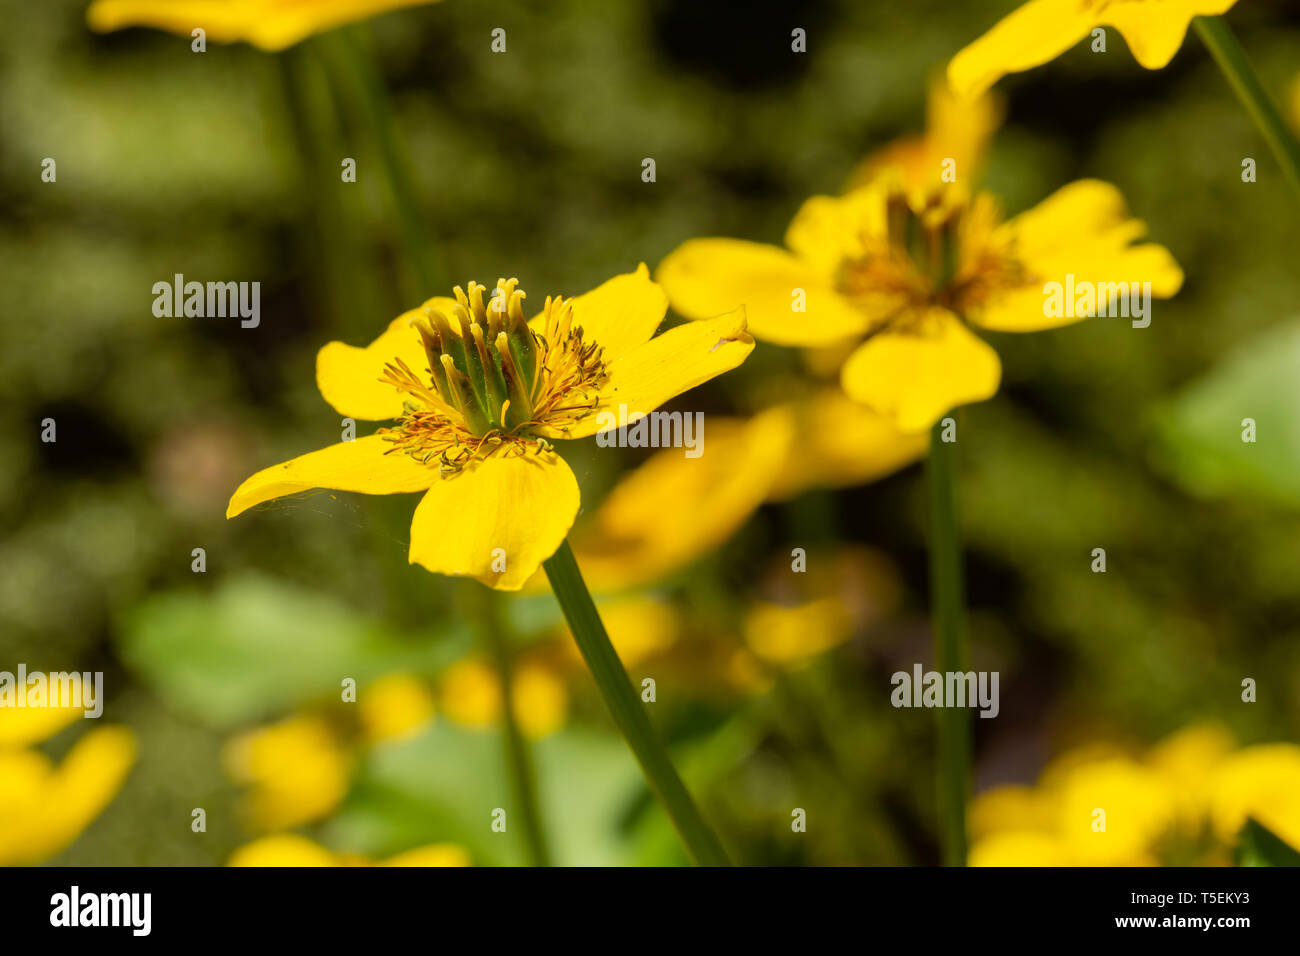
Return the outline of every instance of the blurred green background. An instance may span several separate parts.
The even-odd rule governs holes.
[[[272,56],[240,44],[191,53],[188,39],[139,28],[99,37],[85,29],[82,2],[4,3],[0,243],[7,299],[0,350],[0,667],[105,670],[108,720],[131,726],[141,753],[122,793],[57,863],[216,864],[248,838],[231,813],[238,792],[221,771],[221,745],[233,734],[335,693],[340,671],[364,679],[397,668],[431,673],[470,647],[458,586],[406,565],[407,525],[413,501],[320,493],[226,523],[225,501],[252,471],[339,439],[339,420],[314,389],[314,354],[331,337],[362,345],[397,313],[456,283],[516,275],[533,295],[576,294],[702,234],[776,242],[805,196],[836,191],[867,152],[923,127],[926,76],[1010,8],[1009,2],[757,2],[744,11],[686,0],[441,3],[383,16],[353,31],[374,48],[410,158],[441,288],[422,288],[409,269],[374,145],[326,81],[329,36]],[[1003,81],[1009,118],[994,142],[986,183],[1014,214],[1079,176],[1111,180],[1187,271],[1182,293],[1156,305],[1149,330],[1103,320],[1032,336],[991,335],[1005,367],[1001,394],[962,412],[960,491],[975,665],[1002,672],[1000,718],[976,721],[977,787],[1027,780],[1060,748],[1100,737],[1143,744],[1197,719],[1221,719],[1244,741],[1294,739],[1300,724],[1300,442],[1293,423],[1300,371],[1296,210],[1264,145],[1194,36],[1165,71],[1142,71],[1112,31],[1105,56],[1080,47],[1044,68]],[[891,557],[903,582],[902,606],[767,693],[736,700],[665,692],[655,713],[709,814],[741,861],[779,863],[934,863],[932,717],[888,706],[889,673],[929,657],[922,471],[916,466],[874,485],[765,508],[723,549],[661,588],[697,623],[730,615],[758,593],[762,570],[793,548],[862,542]],[[501,786],[496,734],[465,733],[440,722],[431,733],[371,757],[338,817],[314,832],[324,843],[379,855],[437,839],[468,844],[478,863],[519,860],[515,843],[491,843],[477,815]],[[577,685],[568,728],[538,744],[539,773],[559,859],[569,862],[679,862],[683,857],[589,685]],[[153,316],[151,286],[172,277],[261,281],[261,324]],[[1280,1],[1243,4],[1230,18],[1268,88],[1280,98],[1299,69],[1300,13]],[[761,344],[747,364],[678,404],[711,412],[746,413],[766,376],[797,366],[795,354]],[[588,512],[637,451],[598,455],[571,453]],[[517,599],[510,610],[524,637],[555,622],[549,598]],[[810,833],[790,834],[790,806],[808,808]],[[1241,446],[1239,420],[1257,418],[1259,443]],[[342,157],[358,159],[358,183],[338,182]],[[1242,677],[1260,681],[1258,703],[1240,703]],[[808,30],[808,53],[790,53],[791,28]],[[1258,159],[1260,183],[1240,182],[1245,156]],[[1089,573],[1094,547],[1107,549],[1107,574]],[[42,158],[57,159],[58,183],[40,182]],[[494,27],[507,29],[508,53],[489,52]],[[207,809],[208,832],[190,832],[190,810]],[[57,444],[38,441],[44,417],[57,420]],[[207,549],[207,573],[190,572],[194,547]],[[641,181],[642,158],[656,159],[657,182]],[[57,754],[81,731],[72,728],[48,745]]]

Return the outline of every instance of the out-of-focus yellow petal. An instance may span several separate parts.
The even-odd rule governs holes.
[[[380,678],[365,686],[359,694],[357,702],[359,719],[367,740],[373,742],[403,740],[418,735],[434,718],[433,695],[424,681],[412,674],[394,673]]]
[[[769,494],[771,500],[787,500],[810,488],[852,487],[874,481],[902,468],[923,456],[928,446],[928,437],[922,432],[900,432],[887,417],[851,399],[839,388],[822,390],[810,397],[790,404],[789,408],[796,418],[798,441],[793,443]]]
[[[744,637],[751,650],[760,658],[772,664],[789,667],[805,663],[812,658],[840,644],[850,636],[851,618],[847,607],[837,599],[825,598],[794,606],[787,606],[766,602],[757,602],[748,613],[744,625]]]
[[[978,794],[970,805],[969,822],[971,839],[977,841],[996,834],[1035,832],[1049,834],[1056,823],[1050,807],[1041,792],[1031,787],[1016,785],[1003,785]]]
[[[228,519],[262,502],[308,490],[320,488],[371,494],[417,493],[440,483],[438,467],[422,465],[408,455],[393,450],[394,446],[378,434],[346,442],[341,442],[259,471],[241,484],[232,497],[227,510]]]
[[[568,707],[568,692],[563,680],[551,668],[533,663],[524,663],[516,668],[512,676],[512,697],[516,719],[523,734],[532,739],[540,739],[560,729],[567,719]]]
[[[1148,752],[1146,762],[1158,773],[1165,777],[1179,804],[1183,821],[1191,828],[1197,827],[1208,811],[1212,796],[1216,767],[1230,754],[1235,744],[1232,736],[1224,727],[1208,724],[1200,724],[1186,727],[1162,741]]]
[[[1248,817],[1252,817],[1300,851],[1300,747],[1290,744],[1279,743],[1248,747],[1222,761],[1215,770],[1212,798],[1212,820],[1216,833],[1225,841],[1233,841]]]
[[[552,451],[537,455],[495,455],[474,461],[454,476],[433,485],[417,506],[412,523],[409,559],[435,573],[472,577],[498,590],[518,590],[564,540],[577,514],[580,496],[577,481],[567,463]]]
[[[711,238],[690,240],[669,254],[658,267],[657,278],[667,291],[674,310],[691,319],[705,319],[743,306],[751,333],[762,340],[784,345],[823,345],[860,335],[868,325],[867,317],[835,290],[831,269],[817,267],[778,247],[732,239]]]
[[[1116,758],[1078,766],[1064,776],[1057,794],[1058,832],[1081,865],[1144,865],[1150,862],[1152,850],[1157,842],[1177,821],[1176,795],[1160,775],[1125,758]],[[1104,811],[1104,830],[1100,829],[1103,819],[1096,811]]]
[[[282,0],[94,0],[87,12],[88,26],[98,32],[108,32],[132,26],[151,27],[186,36],[200,26],[214,42],[247,42],[269,52],[281,50],[317,33],[397,9],[429,4],[436,0],[317,0],[287,3]]]
[[[841,382],[847,395],[886,416],[897,429],[906,433],[927,430],[954,407],[989,398],[997,392],[1001,370],[997,353],[951,314],[935,308],[919,318],[908,332],[885,331],[872,336],[850,356],[842,371]]]
[[[968,865],[972,867],[1045,867],[1077,865],[1077,861],[1072,858],[1069,847],[1058,838],[1036,831],[1005,831],[974,841],[968,855]]]
[[[501,707],[501,689],[496,673],[491,667],[476,658],[465,658],[448,666],[439,677],[438,688],[442,709],[448,719],[460,725],[477,728],[491,726],[499,719]]]
[[[294,717],[244,734],[228,742],[224,755],[227,770],[233,779],[250,787],[242,799],[241,812],[251,828],[267,831],[284,829],[325,817],[339,805],[349,788],[351,776],[351,760],[327,722],[321,718],[306,715]]]
[[[747,333],[744,313],[742,309],[717,318],[685,324],[669,330],[633,349],[607,367],[607,377],[598,394],[596,407],[570,430],[562,432],[541,428],[538,433],[553,437],[578,439],[624,425],[619,408],[626,408],[626,424],[634,423],[671,399],[741,365],[753,349],[755,340]]]
[[[227,865],[233,867],[331,867],[343,865],[340,857],[307,838],[292,834],[274,834],[257,839],[235,850],[228,859]]]
[[[37,859],[49,856],[70,844],[104,809],[119,791],[136,756],[135,736],[125,727],[107,726],[91,731],[79,739],[50,777],[42,795],[41,818],[30,844]]]
[[[406,851],[385,860],[378,865],[389,867],[472,867],[472,860],[467,850],[457,844],[435,844]]]
[[[1031,0],[1009,14],[985,34],[960,51],[948,64],[948,79],[953,90],[963,97],[979,96],[1006,74],[1024,71],[1051,61],[1090,33],[1097,20],[1089,5],[1078,0]]]
[[[653,598],[638,595],[600,603],[599,612],[611,642],[626,667],[631,668],[665,651],[675,643],[681,631],[681,622],[677,613],[667,602]],[[566,654],[575,663],[581,663],[582,657],[566,624],[560,629]]]
[[[590,588],[605,593],[641,586],[673,573],[726,541],[762,502],[794,436],[792,419],[785,409],[773,409],[747,422],[707,419],[703,455],[687,459],[680,448],[661,449],[617,484],[594,514],[574,535],[573,548]]]
[[[36,862],[52,851],[45,814],[47,807],[45,798],[54,769],[52,762],[42,753],[32,750],[7,750],[0,750],[0,865]]]
[[[86,707],[80,706],[0,706],[0,747],[23,746],[39,742],[49,738],[85,714]],[[19,694],[26,694],[26,688],[19,687],[14,691]]]
[[[573,298],[573,323],[584,328],[584,339],[602,346],[604,360],[608,363],[616,361],[651,338],[663,319],[668,306],[668,298],[663,288],[651,280],[648,268],[643,262],[635,272],[615,276],[591,291]]]
[[[1132,287],[1115,287],[1119,283],[1149,283],[1152,298],[1169,298],[1181,288],[1184,274],[1167,249],[1155,243],[1132,244],[1145,233],[1145,224],[1129,216],[1122,194],[1114,185],[1096,180],[1082,180],[1069,184],[1002,226],[997,241],[1011,244],[1027,273],[1026,282],[991,299],[983,308],[966,316],[974,323],[996,331],[1027,332],[1063,326],[1089,317],[1085,314],[1071,315],[1064,298],[1068,275],[1077,291],[1087,282],[1095,292],[1096,312],[1106,310],[1111,295]],[[1062,290],[1061,315],[1047,315],[1045,284],[1057,282]]]
[[[991,30],[959,52],[948,65],[949,82],[960,95],[968,97],[982,93],[1004,76],[1047,63],[1074,45],[1099,25],[1113,25],[1122,35],[1137,61],[1148,70],[1165,67],[1180,47],[1192,18],[1199,15],[1220,15],[1232,7],[1237,0],[1140,0],[1102,4],[1068,0],[1030,0],[995,25]]]
[[[428,369],[428,359],[418,332],[410,323],[423,315],[426,308],[432,308],[450,316],[456,300],[445,297],[435,297],[395,318],[383,333],[363,349],[336,340],[327,344],[318,351],[316,366],[317,386],[325,400],[341,415],[359,420],[377,421],[400,418],[405,397],[396,387],[380,380],[386,365],[399,359],[418,375]]]

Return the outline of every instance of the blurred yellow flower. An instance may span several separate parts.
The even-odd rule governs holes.
[[[438,684],[442,709],[449,720],[472,729],[488,727],[500,722],[502,702],[500,678],[496,670],[474,656],[453,663],[443,671]],[[551,668],[536,662],[520,661],[512,673],[512,694],[516,719],[522,733],[529,738],[537,739],[548,735],[561,728],[567,719],[568,693],[563,680]]]
[[[618,276],[576,299],[548,298],[541,315],[526,323],[516,280],[499,280],[488,311],[482,302],[486,288],[470,282],[468,293],[456,287],[456,299],[436,298],[399,317],[366,349],[330,342],[317,355],[317,384],[324,398],[342,415],[359,420],[397,419],[400,423],[370,436],[342,442],[261,471],[243,483],[230,500],[228,518],[268,500],[319,487],[379,494],[425,492],[412,520],[409,559],[436,573],[471,576],[497,589],[518,590],[565,539],[579,507],[579,489],[574,475],[548,439],[580,439],[617,426],[621,407],[634,422],[670,399],[742,363],[754,347],[741,309],[655,335],[668,303],[643,264],[637,272]]]
[[[1167,250],[1156,244],[1133,244],[1145,231],[1144,224],[1129,217],[1117,188],[1092,179],[1066,185],[1033,209],[1004,221],[995,199],[987,193],[970,194],[958,169],[956,182],[945,182],[943,165],[928,171],[930,187],[917,190],[905,169],[885,168],[866,184],[841,197],[812,197],[802,206],[786,233],[786,249],[733,239],[689,239],[662,262],[657,275],[676,310],[694,319],[744,304],[754,336],[783,345],[815,347],[858,341],[840,370],[840,383],[848,396],[876,411],[902,432],[926,431],[953,407],[990,398],[997,391],[1002,371],[997,353],[971,331],[971,326],[1002,332],[1027,332],[1063,326],[1109,310],[1128,312],[1130,289],[1161,298],[1175,294],[1182,284],[1182,272]]]
[[[100,726],[83,735],[57,765],[44,754],[27,746],[51,736],[83,712],[80,708],[0,707],[0,865],[37,863],[52,856],[69,846],[117,795],[136,756],[135,736],[121,726]]]
[[[204,29],[209,39],[218,42],[247,42],[264,50],[277,51],[297,43],[311,35],[397,9],[431,4],[437,0],[94,0],[87,12],[87,23],[96,32],[108,32],[132,26],[152,27],[189,37],[196,28]]]
[[[1165,739],[1136,760],[1106,746],[1092,746],[1069,752],[1045,768],[1037,786],[1000,786],[979,795],[970,807],[971,865],[1156,865],[1174,849],[1201,854],[1200,862],[1213,863],[1226,860],[1247,819],[1252,817],[1293,846],[1300,848],[1300,748],[1290,744],[1259,745],[1233,752],[1232,736],[1216,725],[1192,725]],[[1208,849],[1199,842],[1208,830],[1219,843]]]
[[[960,96],[973,97],[981,94],[1007,74],[1024,71],[1046,63],[1068,50],[1099,26],[1112,26],[1120,32],[1136,60],[1148,70],[1166,67],[1180,47],[1194,16],[1220,15],[1233,7],[1237,0],[1030,0],[999,21],[991,30],[955,55],[948,66],[948,81]]]
[[[419,734],[434,718],[433,694],[423,680],[411,674],[394,673],[375,680],[363,688],[357,697],[358,714],[364,739],[370,743],[408,739]]]
[[[676,610],[667,601],[638,595],[600,603],[599,611],[609,637],[625,667],[632,668],[655,656],[663,653],[673,646],[679,635],[682,623]],[[571,663],[579,663],[583,660],[568,625],[563,624],[560,633],[560,643],[564,653]]]
[[[326,817],[341,803],[350,785],[353,760],[327,720],[316,715],[299,715],[243,734],[228,742],[223,757],[228,772],[235,781],[248,787],[241,801],[240,812],[247,826],[256,831],[271,831],[289,828]]]
[[[376,862],[360,855],[335,853],[306,838],[292,834],[277,834],[263,837],[237,849],[229,859],[227,865],[233,867],[323,867],[356,866],[413,867],[460,867],[473,865],[468,852],[456,844],[434,844],[405,851],[385,860]]]

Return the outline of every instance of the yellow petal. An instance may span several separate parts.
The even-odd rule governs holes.
[[[40,742],[50,737],[85,714],[86,707],[57,706],[0,706],[0,746],[22,746]],[[15,693],[26,693],[26,688],[16,687]]]
[[[1247,747],[1222,761],[1212,772],[1212,822],[1219,837],[1227,842],[1234,839],[1249,816],[1253,818],[1300,851],[1300,748],[1292,744],[1277,743]]]
[[[635,272],[615,276],[594,289],[573,299],[573,323],[584,328],[585,340],[597,343],[604,348],[604,359],[607,363],[615,361],[650,339],[662,321],[668,306],[668,297],[660,286],[651,280],[648,268],[643,262]]]
[[[1090,5],[1079,0],[1030,0],[1004,18],[985,34],[960,51],[948,64],[948,80],[953,90],[961,96],[971,98],[983,93],[1003,76],[1035,67],[1051,61],[1086,36],[1097,23],[1097,18]]]
[[[851,399],[840,388],[824,389],[812,396],[790,404],[790,410],[797,420],[798,441],[793,443],[768,495],[771,500],[788,500],[810,488],[853,487],[871,482],[901,469],[924,455],[928,446],[928,438],[924,433],[899,431],[889,418]]]
[[[470,576],[498,590],[517,590],[558,549],[572,525],[579,506],[579,488],[570,467],[556,453],[537,455],[509,456],[496,454],[468,465],[456,475],[433,485],[417,506],[411,529],[410,560],[435,573]]]
[[[422,316],[426,308],[434,308],[449,316],[456,300],[443,297],[433,297],[416,309],[405,312],[392,321],[384,332],[366,347],[360,348],[336,341],[327,344],[318,352],[316,367],[317,386],[325,400],[341,415],[359,420],[378,421],[398,418],[402,415],[404,395],[392,385],[380,381],[386,365],[399,358],[418,374],[427,370],[428,362],[419,334],[410,324],[413,319]]]
[[[467,850],[456,844],[435,844],[402,852],[378,864],[387,867],[467,867],[472,865],[472,860]]]
[[[119,791],[136,756],[135,736],[124,727],[106,726],[92,731],[81,738],[68,753],[51,778],[43,797],[43,824],[39,841],[43,847],[40,857],[48,856],[68,845],[96,818]]]
[[[758,657],[770,663],[787,667],[799,665],[847,640],[850,635],[851,615],[843,602],[833,598],[824,598],[793,606],[788,606],[767,602],[756,602],[747,615],[744,624],[745,641]]]
[[[1076,291],[1088,283],[1095,294],[1096,312],[1105,312],[1111,297],[1133,288],[1130,283],[1138,283],[1139,294],[1149,282],[1151,298],[1167,298],[1177,293],[1183,282],[1183,272],[1166,248],[1152,243],[1132,244],[1146,232],[1145,224],[1129,216],[1122,194],[1114,185],[1096,180],[1080,180],[1063,187],[1034,207],[1004,224],[993,242],[1011,244],[1029,276],[1025,284],[1003,292],[966,316],[971,322],[996,331],[1027,332],[1064,326],[1088,317],[1088,312],[1076,314],[1072,304],[1064,301],[1068,281]],[[1048,309],[1047,283],[1059,284],[1062,308]]]
[[[394,673],[375,680],[361,690],[357,702],[359,719],[366,739],[371,742],[399,741],[416,736],[434,719],[433,697],[426,683],[412,674]]]
[[[867,318],[834,290],[831,269],[815,266],[775,246],[730,239],[694,239],[683,244],[664,259],[657,272],[658,281],[664,286],[674,309],[687,318],[703,319],[744,306],[751,333],[761,339],[783,345],[823,345],[860,334],[867,327]]]
[[[390,494],[422,491],[440,481],[437,466],[424,466],[402,452],[386,453],[394,446],[377,434],[329,446],[260,471],[249,478],[236,490],[228,506],[227,517],[233,517],[262,502],[312,489],[321,488],[372,494]]]
[[[240,812],[248,826],[255,830],[274,831],[321,819],[332,813],[346,795],[351,782],[352,759],[332,727],[321,717],[305,715],[290,718],[240,735],[227,744],[223,756],[227,771],[234,780],[249,785],[240,802]]]
[[[548,437],[577,439],[636,422],[669,400],[740,365],[754,348],[754,339],[747,333],[744,311],[739,310],[717,318],[682,325],[661,334],[629,352],[621,359],[607,366],[607,377],[596,397],[596,406],[567,432],[539,427],[538,432]]]
[[[599,606],[599,612],[609,637],[625,667],[633,668],[665,651],[676,642],[682,625],[678,614],[667,601],[639,595],[603,602]],[[584,666],[581,654],[567,624],[561,624],[560,629],[564,651],[573,665]]]
[[[971,846],[968,857],[968,865],[972,867],[1046,867],[1075,865],[1077,861],[1072,857],[1069,847],[1060,840],[1050,835],[1034,831],[1010,831],[998,833],[976,841]]]
[[[658,451],[616,485],[593,516],[573,538],[575,554],[590,587],[601,593],[636,587],[663,578],[723,544],[760,505],[768,493],[775,470],[786,455],[794,436],[792,419],[786,410],[776,409],[746,422],[708,419],[704,435],[706,454],[688,459],[679,447]]]
[[[512,686],[512,697],[514,710],[521,732],[531,739],[540,739],[560,729],[566,721],[568,712],[568,692],[562,679],[551,668],[535,663],[525,663],[516,669]]]
[[[949,313],[933,309],[917,321],[915,332],[886,331],[869,338],[847,361],[840,376],[845,393],[887,417],[902,432],[918,432],[929,428],[955,406],[985,400],[996,393],[1000,380],[1000,362],[997,353]]]
[[[1052,808],[1042,793],[1031,787],[1019,785],[1004,785],[979,793],[971,804],[969,815],[969,827],[972,839],[977,840],[1000,833],[1022,831],[1050,832],[1056,823],[1052,816]]]
[[[287,3],[268,0],[95,0],[87,12],[88,25],[97,32],[107,32],[130,26],[148,26],[188,36],[195,27],[204,27],[210,40],[220,42],[246,41],[264,50],[279,51],[319,32],[396,9],[429,4],[436,0],[315,0],[309,3]]]
[[[292,834],[278,834],[260,838],[235,850],[227,861],[227,865],[233,867],[331,867],[342,865],[339,857],[323,847],[306,838]]]
[[[1199,15],[1213,16],[1222,14],[1232,7],[1238,0],[1165,0],[1160,3],[1148,1],[1139,3],[1111,3],[1100,16],[1101,21],[1116,28],[1123,36],[1135,59],[1146,69],[1160,69],[1168,64],[1181,46],[1192,18]]]

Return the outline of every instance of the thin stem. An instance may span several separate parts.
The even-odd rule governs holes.
[[[347,79],[366,119],[387,179],[409,264],[421,287],[415,292],[425,298],[440,288],[431,241],[419,214],[419,205],[407,155],[397,135],[389,99],[369,44],[354,28],[344,28],[320,37],[323,47]]]
[[[513,665],[511,649],[495,594],[473,582],[469,582],[472,615],[479,635],[495,664],[501,685],[503,725],[507,766],[514,800],[524,820],[524,834],[532,865],[546,867],[552,864],[539,808],[535,775],[529,746],[519,727],[513,696]]]
[[[1243,49],[1222,17],[1197,17],[1193,21],[1197,33],[1210,52],[1243,106],[1264,137],[1298,196],[1300,196],[1300,147],[1251,67]]]
[[[943,441],[941,422],[932,428],[930,452],[927,465],[930,503],[930,573],[936,668],[940,673],[965,672],[967,655],[964,627],[963,565],[956,506],[953,443]],[[955,707],[938,708],[938,799],[944,865],[964,866],[966,862],[966,807],[971,765],[971,733],[968,709]]]
[[[681,780],[656,734],[606,632],[567,540],[543,566],[562,611],[610,712],[641,766],[648,784],[663,805],[688,851],[698,865],[727,866],[730,862],[720,842],[703,818]]]

